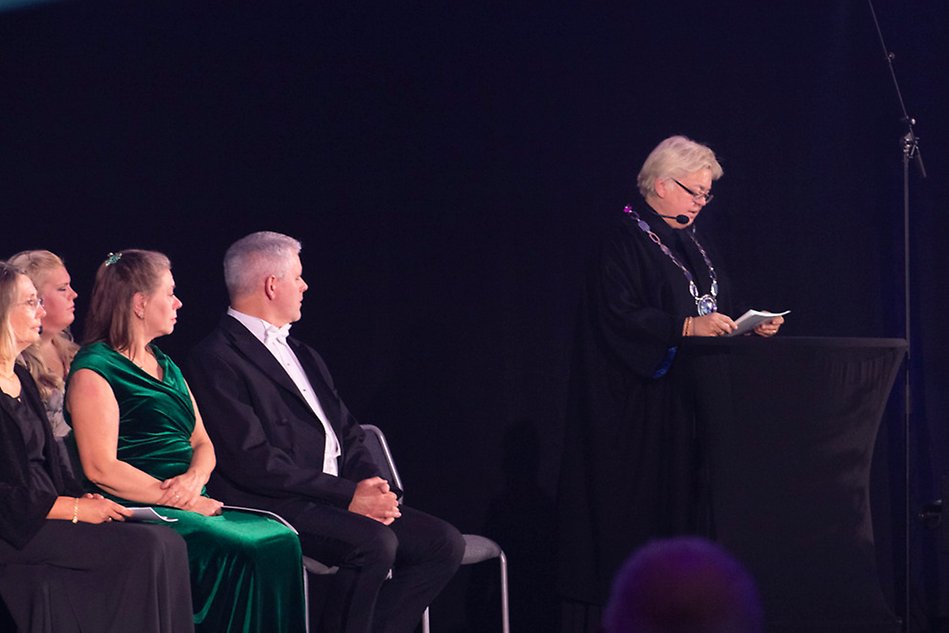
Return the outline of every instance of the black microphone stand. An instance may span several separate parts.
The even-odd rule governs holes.
[[[903,424],[904,456],[904,575],[904,612],[903,633],[912,633],[911,606],[912,598],[912,531],[913,519],[911,495],[912,483],[911,416],[912,412],[911,371],[912,350],[911,327],[910,195],[909,164],[914,159],[923,178],[927,176],[914,127],[916,120],[908,115],[893,65],[894,54],[888,50],[871,0],[868,0],[869,9],[883,50],[902,114],[902,122],[906,124],[907,131],[900,140],[902,155],[903,185],[904,296],[905,337],[907,348],[904,366],[904,401]]]

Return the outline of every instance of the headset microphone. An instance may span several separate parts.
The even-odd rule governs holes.
[[[659,217],[673,219],[681,225],[686,225],[690,222],[688,216],[681,214],[674,216],[660,214],[656,213]]]

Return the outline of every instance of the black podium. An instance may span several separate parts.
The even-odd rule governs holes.
[[[869,503],[869,475],[875,440],[883,412],[907,346],[903,339],[808,338],[778,337],[769,339],[752,336],[731,338],[687,338],[680,351],[681,377],[693,384],[706,483],[703,495],[708,535],[737,556],[756,577],[764,604],[769,633],[896,633],[900,625],[883,598],[877,573]]]

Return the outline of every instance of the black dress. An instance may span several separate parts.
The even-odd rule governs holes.
[[[594,614],[606,602],[613,575],[633,550],[652,538],[692,531],[696,521],[692,413],[675,359],[685,317],[697,315],[697,308],[684,273],[625,213],[611,225],[590,268],[579,316],[577,338],[572,364],[559,497],[558,591],[566,601],[591,607]],[[702,296],[710,291],[711,281],[706,263],[689,234],[692,228],[674,230],[642,204],[638,214],[684,266],[689,268]],[[726,299],[727,289],[714,254],[700,238],[719,276],[718,310],[729,315]],[[597,621],[588,626],[566,627],[573,630],[596,629]]]
[[[174,633],[193,631],[187,552],[183,540],[173,531],[163,527],[116,522],[97,525],[45,519],[58,496],[78,496],[83,493],[78,483],[65,474],[35,384],[26,369],[15,367],[22,386],[18,400],[0,391],[0,594],[19,631],[60,633],[77,631]]]

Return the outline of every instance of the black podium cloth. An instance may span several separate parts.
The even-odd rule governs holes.
[[[903,339],[808,338],[778,337],[769,339],[752,336],[732,338],[692,338],[684,342],[679,359],[687,379],[693,381],[698,435],[707,476],[707,488],[702,495],[707,514],[705,531],[735,555],[749,568],[759,585],[770,632],[892,633],[899,629],[898,622],[884,600],[877,573],[869,501],[869,477],[874,444],[884,409],[907,347]]]

